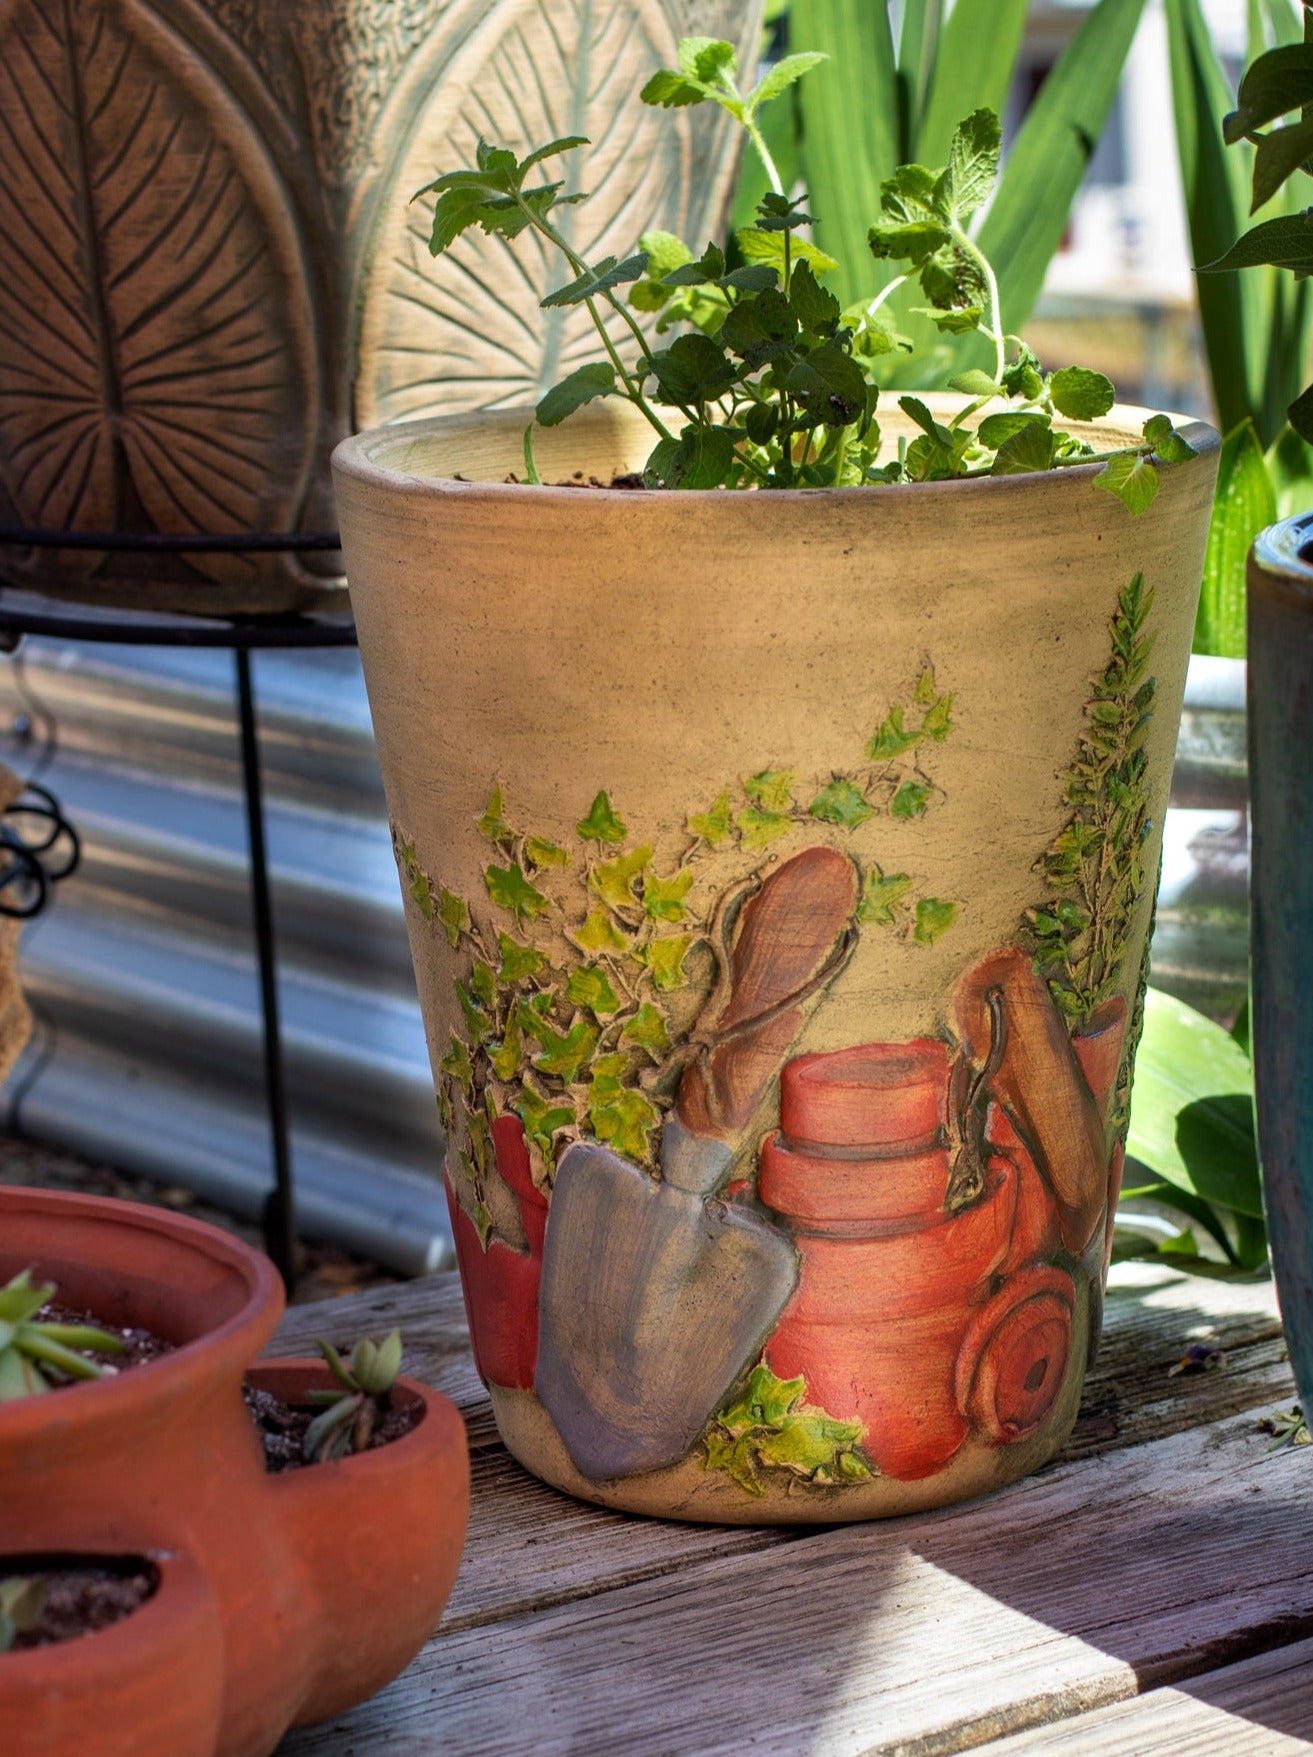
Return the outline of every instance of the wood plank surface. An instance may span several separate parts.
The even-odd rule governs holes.
[[[988,1745],[986,1757],[1308,1757],[1313,1751],[1313,1641],[1304,1640],[1198,1677],[1179,1687],[1153,1690],[1128,1702]]]
[[[1135,1268],[1110,1300],[1107,1337],[1066,1462],[978,1505],[882,1525],[752,1532],[645,1522],[585,1507],[534,1483],[499,1448],[473,1368],[463,1365],[463,1317],[442,1280],[292,1315],[278,1342],[295,1348],[326,1328],[337,1341],[399,1321],[408,1334],[408,1361],[458,1399],[470,1416],[477,1488],[465,1568],[443,1628],[401,1681],[341,1722],[290,1737],[286,1755],[428,1752],[442,1745],[511,1757],[518,1752],[674,1754],[764,1750],[821,1754],[956,1752],[1132,1696],[1148,1683],[1177,1680],[1313,1630],[1313,1578],[1306,1577],[1313,1522],[1309,1454],[1272,1455],[1254,1427],[1255,1402],[1292,1396],[1269,1287],[1218,1285]],[[1216,1370],[1171,1379],[1167,1371],[1193,1340],[1218,1345],[1226,1358]]]

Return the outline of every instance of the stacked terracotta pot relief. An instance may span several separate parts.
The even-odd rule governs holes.
[[[612,1506],[724,1521],[854,1519],[939,1504],[1012,1481],[1054,1454],[1071,1426],[1096,1335],[1122,1152],[1158,854],[1215,472],[1216,436],[1196,427],[1197,457],[1163,469],[1159,497],[1139,520],[1093,483],[1093,468],[952,484],[794,494],[661,494],[509,485],[522,439],[516,416],[381,429],[340,447],[336,464],[344,543],[447,1142],[446,1172],[476,1353],[507,1446],[549,1482]],[[647,437],[624,413],[608,408],[538,436],[543,482],[612,478],[641,464]],[[1124,410],[1086,436],[1138,434],[1144,413]]]
[[[522,150],[577,133],[597,142],[579,169],[590,198],[577,242],[592,258],[633,250],[632,217],[700,239],[718,224],[732,171],[730,135],[718,112],[682,115],[673,126],[631,98],[653,70],[673,62],[680,37],[702,31],[735,40],[749,65],[758,41],[762,0],[202,0],[7,0],[0,10],[0,525],[52,530],[190,534],[330,532],[335,528],[327,458],[350,428],[422,412],[533,402],[561,372],[593,356],[589,319],[557,312],[529,331],[502,290],[509,281],[525,309],[559,283],[547,256],[512,259],[499,240],[486,240],[457,267],[429,260],[423,214],[407,200],[440,169],[467,162],[480,135]],[[310,608],[341,593],[339,556],[129,556],[86,550],[0,548],[0,578],[113,604],[222,613]]]
[[[276,1476],[266,1475],[262,1448],[240,1392],[244,1379],[296,1403],[330,1383],[321,1362],[272,1360],[251,1366],[282,1315],[281,1285],[267,1260],[217,1230],[173,1215],[116,1202],[11,1188],[0,1192],[0,1283],[27,1266],[107,1324],[144,1326],[177,1346],[169,1356],[114,1377],[0,1405],[0,1575],[22,1574],[24,1558],[145,1556],[157,1570],[158,1588],[140,1609],[107,1630],[54,1646],[0,1656],[0,1724],[8,1757],[267,1757],[289,1726],[327,1719],[371,1695],[401,1670],[432,1632],[456,1578],[468,1508],[468,1464],[462,1420],[449,1401],[409,1378],[397,1384],[419,1419],[403,1438],[365,1454]]]

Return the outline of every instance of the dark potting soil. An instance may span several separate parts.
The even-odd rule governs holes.
[[[632,492],[649,492],[641,471],[617,476],[607,483],[595,477],[584,478],[580,471],[574,477],[547,484],[554,487],[578,489],[605,489]],[[522,477],[512,473],[503,478],[506,483],[512,485],[526,485]]]
[[[174,1351],[174,1345],[145,1328],[123,1327],[103,1322],[91,1312],[80,1311],[53,1301],[39,1309],[36,1321],[93,1327],[119,1339],[124,1345],[121,1353],[98,1354],[90,1350],[78,1351],[97,1364],[122,1372],[142,1366]]]
[[[156,1573],[147,1563],[141,1563],[119,1570],[92,1566],[33,1572],[44,1583],[40,1606],[34,1620],[25,1623],[16,1633],[10,1652],[63,1643],[105,1629],[131,1615],[156,1591]],[[0,1561],[0,1576],[6,1572]]]
[[[305,1434],[320,1410],[291,1405],[266,1389],[248,1384],[243,1387],[244,1397],[263,1444],[267,1471],[275,1474],[308,1466],[303,1449]],[[416,1404],[391,1402],[373,1431],[365,1451],[377,1449],[405,1436],[415,1426],[418,1410]]]

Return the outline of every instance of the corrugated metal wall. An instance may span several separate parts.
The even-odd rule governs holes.
[[[17,659],[0,660],[0,757],[53,788],[84,838],[84,864],[25,935],[23,972],[41,1028],[6,1091],[10,1128],[188,1188],[256,1216],[271,1182],[231,655],[27,642]],[[307,1235],[347,1243],[403,1270],[423,1271],[445,1262],[450,1244],[440,1182],[437,1120],[362,679],[354,651],[255,655],[299,1219]],[[1154,979],[1215,1012],[1232,1012],[1244,994],[1246,969],[1243,666],[1195,660],[1168,831]]]

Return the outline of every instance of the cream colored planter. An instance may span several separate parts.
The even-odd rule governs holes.
[[[516,487],[523,417],[510,414],[378,430],[343,444],[334,459],[344,545],[448,1144],[447,1175],[476,1353],[509,1449],[549,1482],[610,1506],[725,1522],[831,1520],[899,1513],[995,1488],[1048,1459],[1069,1432],[1097,1328],[1157,861],[1216,467],[1216,434],[1193,428],[1198,458],[1163,470],[1158,501],[1136,520],[1081,467],[1047,475],[868,491],[676,494]],[[628,410],[607,409],[538,437],[543,480],[611,478],[640,464],[650,437]],[[1143,411],[1124,410],[1100,428],[1138,434]]]

